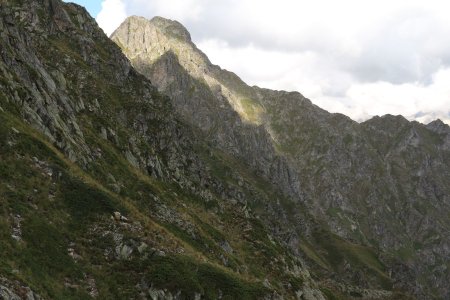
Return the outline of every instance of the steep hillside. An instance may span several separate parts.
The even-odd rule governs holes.
[[[173,105],[186,123],[191,124],[212,145],[252,170],[282,192],[287,201],[270,202],[258,210],[266,222],[277,220],[280,226],[272,226],[272,233],[294,252],[312,262],[312,268],[321,270],[319,276],[336,276],[348,283],[369,287],[399,288],[414,294],[421,299],[450,297],[450,258],[449,230],[450,202],[450,128],[438,120],[426,126],[400,117],[386,116],[359,124],[340,114],[331,114],[315,106],[300,94],[269,90],[248,86],[235,75],[216,66],[192,43],[189,33],[180,23],[158,17],[149,20],[139,17],[130,17],[116,30],[111,37],[128,57],[134,67],[171,98]],[[321,228],[332,231],[334,235],[323,233],[305,219],[304,215],[312,215]],[[368,247],[374,251],[376,260],[368,259],[368,253],[361,254],[359,247]],[[341,245],[341,242],[359,244]]]
[[[240,171],[228,167],[233,160],[195,137],[197,132],[178,119],[168,98],[159,94],[149,81],[135,71],[117,46],[107,38],[83,8],[57,0],[5,1],[0,3],[0,177],[0,299],[84,299],[92,297],[102,299],[264,299],[295,298],[297,294],[321,297],[320,286],[310,275],[300,258],[296,257],[269,235],[265,225],[252,211],[250,203],[269,200],[270,195],[277,193],[255,175],[244,173],[247,179],[259,183],[261,188],[242,183]]]
[[[288,214],[293,203],[280,188],[268,182],[268,175],[248,168],[228,150],[218,149],[211,140],[203,137],[200,129],[178,116],[171,99],[159,93],[145,77],[136,72],[117,46],[107,38],[83,8],[56,0],[0,1],[0,249],[0,298],[5,299],[283,299],[344,299],[362,296],[379,299],[401,298],[403,292],[393,287],[387,268],[379,259],[375,249],[346,241],[333,234],[303,208],[296,213],[302,222],[294,222]],[[341,280],[336,270],[347,259],[355,263],[351,272],[370,270],[363,284],[355,280]],[[267,148],[267,155],[275,155],[262,126],[247,147],[253,152],[253,144]],[[292,251],[287,245],[299,242],[299,236],[304,237],[303,250]],[[286,165],[285,157],[267,158],[267,162],[278,161],[280,166]],[[246,134],[241,136],[243,144],[249,138]],[[289,227],[295,223],[299,233]]]

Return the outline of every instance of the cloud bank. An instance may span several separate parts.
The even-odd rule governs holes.
[[[360,0],[319,0],[315,1],[295,0],[152,0],[104,0],[97,21],[108,35],[129,15],[139,15],[150,18],[156,15],[178,20],[188,28],[195,42],[210,58],[212,62],[236,73],[249,84],[275,89],[299,91],[318,105],[332,112],[341,112],[360,122],[375,115],[392,114],[401,114],[410,119],[426,123],[438,117],[450,124],[450,20],[447,13],[450,9],[449,1],[431,0],[364,1]]]

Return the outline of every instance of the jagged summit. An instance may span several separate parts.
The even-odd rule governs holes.
[[[449,125],[445,123],[440,119],[439,118],[427,124],[427,126],[436,126],[449,127]]]
[[[406,125],[411,123],[404,117],[405,116],[399,115],[385,114],[387,115],[378,116],[378,115],[371,118],[361,123],[362,124],[379,124],[384,126],[385,127],[393,126],[393,128],[397,128],[395,127]]]
[[[258,103],[255,91],[244,83],[238,76],[233,73],[223,70],[219,67],[212,64],[206,55],[192,43],[189,32],[179,22],[157,17],[150,20],[140,17],[130,17],[122,23],[116,31],[111,35],[111,39],[119,45],[133,63],[134,60],[136,68],[145,67],[146,62],[165,64],[167,62],[172,68],[180,67],[192,77],[217,90],[221,91],[224,95],[223,99],[239,114],[244,121],[256,124],[262,124],[262,106]],[[158,85],[163,92],[167,86]],[[151,78],[157,82],[162,76]],[[139,70],[145,74],[145,69]],[[224,104],[219,102],[218,107]]]
[[[134,34],[137,36],[144,34],[146,35],[150,34],[155,31],[163,35],[168,38],[173,38],[181,42],[191,43],[191,37],[189,32],[182,24],[177,21],[172,20],[157,16],[156,16],[149,20],[143,17],[137,16],[134,15],[126,18],[116,31],[110,37],[117,36],[123,34],[122,30],[128,30],[128,36]]]
[[[156,16],[150,20],[150,23],[153,24],[161,30],[165,32],[169,35],[182,40],[189,42],[191,41],[191,37],[189,32],[182,24],[177,21],[172,20]]]
[[[441,119],[437,119],[433,121],[426,125],[429,129],[439,133],[443,133],[450,134],[450,126],[442,121]]]

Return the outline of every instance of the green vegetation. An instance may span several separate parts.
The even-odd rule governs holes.
[[[173,256],[171,257],[159,257],[152,259],[149,263],[151,269],[146,275],[147,280],[154,283],[158,287],[173,290],[177,290],[186,291],[182,293],[188,297],[193,297],[195,293],[202,293],[206,299],[217,299],[220,291],[225,299],[256,299],[266,294],[267,290],[259,283],[246,282],[239,279],[230,273],[208,264],[197,264],[189,258],[181,256]]]
[[[204,293],[207,299],[215,299],[220,291],[226,299],[234,299],[239,296],[243,299],[255,299],[268,292],[261,284],[248,282],[229,271],[198,262],[188,256],[153,256],[147,261],[140,262],[132,260],[126,266],[118,262],[104,269],[90,269],[89,261],[104,265],[103,251],[114,246],[113,240],[103,237],[97,237],[95,245],[83,241],[92,225],[104,223],[114,211],[118,210],[125,214],[132,213],[127,210],[129,203],[125,206],[107,192],[85,181],[89,176],[84,174],[82,179],[67,172],[72,169],[45,142],[36,138],[34,131],[1,114],[0,135],[5,141],[12,137],[11,125],[15,125],[21,132],[12,147],[2,144],[0,171],[3,181],[0,191],[1,203],[0,222],[6,226],[1,226],[0,236],[2,240],[0,247],[1,270],[13,278],[12,269],[20,268],[20,279],[26,281],[42,295],[50,298],[83,299],[88,297],[84,288],[64,289],[64,279],[83,287],[84,273],[88,272],[95,276],[99,290],[106,295],[117,297],[132,297],[134,292],[129,288],[121,288],[128,286],[133,287],[139,279],[135,277],[144,264],[148,266],[148,271],[145,276],[157,287],[181,289],[187,295],[193,291]],[[192,239],[183,231],[171,225],[164,225],[176,236],[192,245],[199,251],[207,253],[216,243],[226,238],[209,224],[197,219],[201,229],[213,239],[202,236],[200,243]],[[15,214],[21,214],[23,243],[18,243],[10,238],[8,215],[4,214],[9,205]],[[88,259],[77,264],[68,254],[69,243],[79,241],[78,250]],[[37,169],[39,165],[30,168],[31,157],[36,157],[50,166],[54,175],[50,178]],[[10,193],[5,189],[8,183],[17,180],[16,175],[21,177],[21,189]],[[29,195],[36,188],[41,190],[33,200],[40,209],[33,211],[28,203]],[[147,186],[142,181],[131,189],[130,196]],[[22,161],[14,159],[14,152],[27,157]],[[55,192],[55,198],[51,199],[46,195],[51,187]],[[114,174],[120,179],[125,175]],[[135,177],[132,172],[128,174],[131,178]],[[104,290],[113,286],[117,287],[110,290]],[[11,168],[17,172],[11,173]],[[52,186],[51,181],[57,184]]]
[[[248,121],[255,124],[260,124],[261,122],[261,118],[264,111],[263,107],[255,101],[248,98],[244,98],[240,100],[240,102],[244,113],[247,120]]]
[[[116,249],[112,237],[93,235],[90,230],[107,225],[113,212],[120,211],[124,214],[136,218],[134,204],[144,210],[151,208],[152,202],[139,200],[142,194],[160,194],[166,202],[175,204],[169,191],[176,190],[184,197],[191,197],[177,189],[149,178],[145,179],[126,164],[114,148],[106,142],[92,141],[102,149],[103,157],[90,171],[101,181],[107,182],[109,173],[129,187],[119,195],[115,195],[98,183],[91,176],[70,163],[36,132],[8,114],[0,114],[0,137],[5,141],[12,141],[11,145],[1,143],[0,173],[3,181],[0,185],[0,222],[1,226],[0,237],[3,241],[0,245],[0,271],[9,277],[24,281],[42,296],[52,299],[83,299],[89,297],[85,275],[89,274],[95,281],[100,294],[111,299],[136,297],[135,285],[141,280],[140,275],[145,270],[144,275],[155,287],[178,289],[189,298],[194,290],[203,293],[207,299],[216,299],[221,292],[225,299],[257,299],[268,292],[258,281],[243,279],[231,270],[237,268],[236,258],[229,257],[230,269],[213,265],[220,259],[215,255],[223,252],[217,244],[228,238],[204,220],[193,218],[203,234],[194,239],[181,229],[171,224],[162,224],[175,238],[192,246],[194,250],[207,255],[213,264],[196,261],[195,255],[170,255],[162,257],[153,255],[143,260],[133,256],[130,261],[107,262],[104,253]],[[22,242],[17,242],[10,237],[11,216],[8,211],[21,216]],[[77,263],[67,252],[72,242],[83,259]],[[261,238],[267,239],[263,227],[255,225]],[[127,239],[139,239],[141,234],[126,233]],[[196,200],[190,203],[200,209],[205,208]],[[92,269],[91,265],[104,266]],[[16,154],[24,158],[19,161]],[[19,275],[12,272],[19,269]],[[19,133],[12,131],[13,126]],[[67,284],[74,287],[66,288]]]
[[[346,264],[349,263],[351,268],[364,269],[369,278],[373,279],[379,287],[388,290],[392,289],[392,283],[386,273],[386,270],[384,266],[378,258],[374,249],[361,245],[353,244],[331,233],[324,230],[320,230],[314,233],[314,246],[318,249],[320,249],[324,252],[320,253],[311,250],[312,247],[307,247],[308,251],[304,252],[314,261],[323,267],[325,262],[328,268],[337,272],[343,272]]]
[[[103,192],[87,185],[79,179],[71,178],[67,176],[63,176],[61,187],[60,196],[64,204],[66,204],[71,217],[75,219],[80,223],[84,223],[90,220],[95,220],[101,215],[111,215],[115,211],[124,211],[124,208],[119,206],[116,202]]]
[[[347,298],[344,296],[339,294],[334,291],[331,290],[327,288],[321,288],[321,290],[325,297],[329,300],[344,300]]]

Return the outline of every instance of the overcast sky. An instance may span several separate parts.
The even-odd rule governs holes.
[[[426,123],[438,117],[450,124],[450,1],[426,0],[314,0],[113,0],[98,1],[102,7],[96,20],[108,35],[129,15],[138,15],[151,18],[157,15],[179,21],[187,27],[198,47],[206,53],[213,63],[236,73],[249,84],[268,88],[299,91],[318,105],[332,112],[340,112],[360,121],[375,115],[397,114]]]

